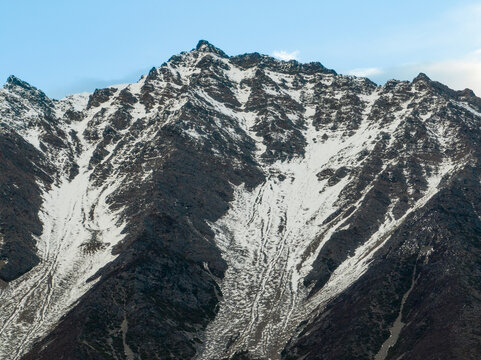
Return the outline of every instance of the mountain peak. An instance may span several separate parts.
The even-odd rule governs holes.
[[[205,40],[200,40],[197,45],[195,49],[196,50],[200,52],[213,53],[226,58],[228,57],[222,50],[216,47],[207,41]]]
[[[4,88],[10,89],[14,87],[20,87],[26,89],[31,89],[33,88],[31,85],[15,76],[16,75],[10,75],[7,79],[6,84],[5,82]]]
[[[413,80],[414,83],[421,81],[425,81],[428,82],[432,80],[424,73],[422,72],[418,74]]]
[[[39,90],[35,87],[17,77],[13,75],[10,75],[7,80],[3,87],[5,89],[12,91],[18,91],[22,92],[25,91],[35,93],[39,93],[43,94],[43,92]]]

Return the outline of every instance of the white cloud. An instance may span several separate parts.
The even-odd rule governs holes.
[[[479,96],[481,96],[481,52],[477,52],[464,57],[465,58],[454,59],[427,64],[424,71],[434,80],[442,82],[455,89],[460,90],[466,88],[470,88]]]
[[[409,65],[404,63],[381,67],[380,72],[359,72],[358,75],[371,76],[377,83],[382,83],[390,78],[405,80],[412,80],[419,72],[424,72],[433,80],[443,83],[456,90],[471,89],[481,98],[481,1],[477,1],[473,4],[467,5],[455,5],[448,11],[437,17],[420,24],[411,26],[396,34],[387,33],[383,43],[374,43],[381,52],[393,54],[398,50],[401,61],[410,61]],[[381,59],[378,62],[387,63]],[[419,56],[415,55],[417,50]]]
[[[379,68],[375,67],[370,67],[372,68],[359,68],[353,69],[348,71],[347,74],[359,77],[367,77],[371,76],[383,74],[383,70]]]
[[[292,52],[288,52],[283,50],[277,51],[277,50],[272,53],[272,55],[275,57],[281,60],[287,61],[292,60],[298,60],[299,51],[297,50]]]
[[[350,75],[361,76],[372,76],[374,81],[381,83],[389,79],[412,80],[415,76],[421,72],[425,73],[433,80],[438,81],[456,90],[462,90],[466,88],[472,89],[477,95],[481,97],[481,48],[460,57],[430,62],[404,64],[382,69],[378,68],[356,69],[346,72]]]
[[[354,68],[367,63],[373,66],[380,66],[385,67],[386,73],[390,66],[397,67],[396,61],[400,64],[408,62],[432,62],[444,59],[462,57],[466,52],[481,48],[481,0],[477,0],[477,4],[461,5],[456,3],[467,3],[464,1],[454,2],[450,5],[441,6],[444,10],[434,11],[427,16],[417,16],[413,19],[407,19],[400,21],[392,26],[388,26],[381,32],[372,36],[354,36],[349,42],[349,49],[345,42],[341,49],[349,56],[348,49],[354,51],[344,65]]]

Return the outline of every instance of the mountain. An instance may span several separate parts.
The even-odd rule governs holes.
[[[193,50],[177,55],[133,84],[119,85],[57,100],[12,75],[0,91],[0,355],[2,359],[388,359],[480,359],[481,349],[481,101],[470,90],[454,91],[420,73],[412,82],[391,80],[381,87],[367,79],[340,75],[318,63],[283,62],[258,53],[230,56],[203,40]]]

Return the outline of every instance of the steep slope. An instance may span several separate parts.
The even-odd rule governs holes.
[[[14,77],[0,91],[1,150],[0,165],[7,170],[0,181],[5,202],[1,204],[0,274],[4,288],[0,293],[0,354],[7,359],[188,359],[318,359],[477,358],[481,354],[477,314],[480,310],[479,225],[481,100],[468,91],[455,92],[421,74],[412,82],[391,81],[380,87],[366,79],[339,75],[317,63],[282,62],[257,53],[231,57],[203,40],[194,50],[175,56],[137,82],[55,100]]]

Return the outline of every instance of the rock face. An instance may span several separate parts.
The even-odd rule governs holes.
[[[478,359],[481,355],[481,218],[481,100],[470,91],[454,91],[422,74],[411,82],[393,80],[380,87],[367,79],[339,75],[317,63],[283,62],[257,53],[230,57],[204,40],[194,50],[177,55],[133,84],[116,86],[54,100],[18,78],[10,77],[0,93],[0,353],[1,359]]]

